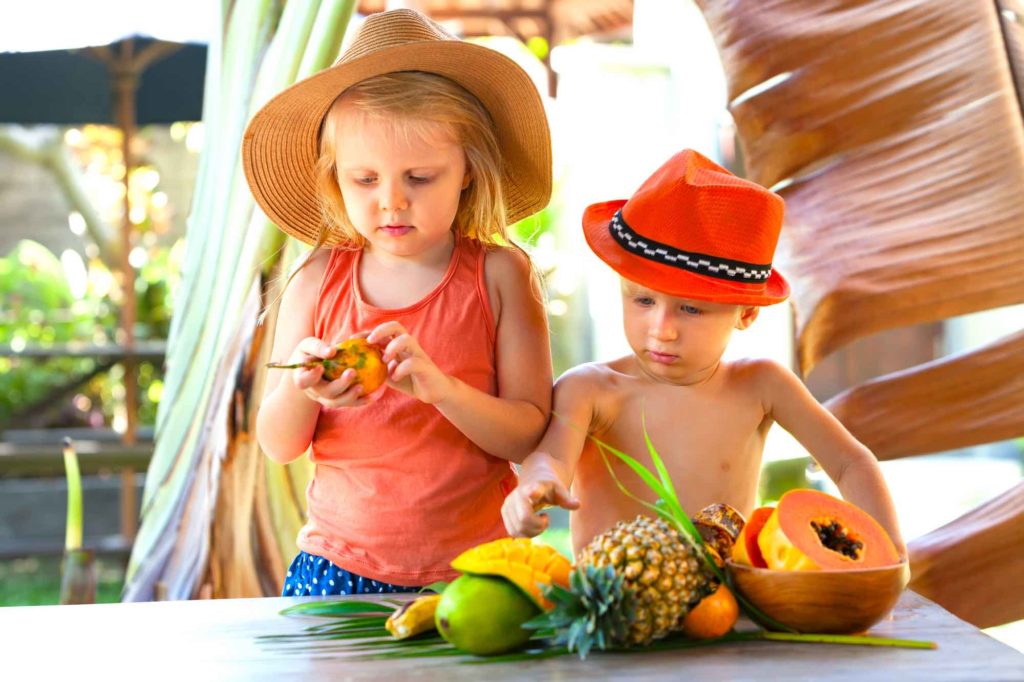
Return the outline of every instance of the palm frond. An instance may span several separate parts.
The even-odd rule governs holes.
[[[251,115],[271,96],[310,71],[329,65],[338,51],[341,36],[354,9],[354,0],[278,4],[264,0],[248,3],[220,3],[220,24],[210,45],[204,119],[210,144],[202,154],[189,226],[181,289],[177,295],[169,341],[164,393],[158,413],[155,451],[146,478],[142,521],[130,559],[123,598],[127,601],[151,599],[156,582],[165,584],[169,599],[191,598],[202,581],[210,584],[215,596],[258,596],[267,588],[257,580],[258,568],[250,541],[254,483],[261,455],[254,443],[248,417],[253,396],[240,383],[253,380],[246,367],[261,302],[258,277],[265,264],[270,233],[275,230],[255,208],[242,174],[239,151],[244,128]],[[232,511],[212,524],[222,494]],[[216,568],[207,576],[212,555]]]

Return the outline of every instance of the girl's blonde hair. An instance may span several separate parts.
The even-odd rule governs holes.
[[[319,233],[311,251],[288,276],[281,294],[299,271],[307,265],[331,236],[340,237],[338,248],[361,249],[365,241],[349,220],[337,178],[337,132],[342,114],[342,104],[348,105],[364,116],[387,118],[395,122],[398,135],[427,137],[438,124],[446,127],[464,151],[470,183],[462,192],[454,221],[456,233],[485,244],[512,247],[526,256],[535,275],[539,277],[525,251],[511,240],[508,234],[505,199],[501,179],[502,162],[495,124],[486,108],[472,93],[448,78],[426,72],[408,71],[384,74],[369,78],[348,88],[336,98],[321,124],[319,154],[316,166],[318,193],[323,219]]]
[[[470,183],[462,193],[454,222],[455,232],[486,244],[509,244],[504,196],[501,181],[501,159],[495,126],[488,112],[476,97],[450,79],[430,73],[410,71],[379,75],[360,82],[344,91],[336,100],[325,116],[321,129],[317,176],[323,223],[315,248],[322,245],[333,234],[340,237],[342,246],[361,248],[364,242],[349,220],[338,183],[336,161],[338,153],[336,133],[342,114],[341,103],[346,104],[365,116],[385,118],[395,121],[397,132],[409,136],[427,137],[435,126],[440,125],[447,129],[464,151]]]

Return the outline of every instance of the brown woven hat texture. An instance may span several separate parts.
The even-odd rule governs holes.
[[[347,88],[372,76],[403,71],[423,71],[450,78],[477,97],[489,112],[495,124],[502,156],[502,179],[509,224],[537,212],[549,203],[551,191],[551,144],[547,119],[538,91],[526,73],[514,61],[489,48],[459,40],[434,21],[413,10],[399,9],[367,16],[357,35],[335,64],[285,89],[259,110],[248,124],[243,140],[242,157],[245,176],[256,201],[267,216],[285,232],[305,242],[314,244],[324,221],[317,197],[315,172],[321,123],[333,101]],[[328,236],[327,245],[339,242],[337,237]]]

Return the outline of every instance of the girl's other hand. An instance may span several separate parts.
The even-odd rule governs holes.
[[[323,365],[316,365],[309,368],[297,368],[293,370],[293,380],[295,387],[301,391],[310,399],[327,408],[355,407],[367,404],[369,400],[362,395],[362,386],[356,382],[356,372],[348,368],[334,381],[326,382],[322,380],[325,369]],[[335,347],[316,337],[307,337],[298,344],[287,364],[296,364],[317,361],[333,357],[337,351]]]
[[[379,325],[371,331],[367,338],[368,342],[384,346],[383,359],[388,368],[389,385],[427,404],[436,404],[446,399],[454,389],[453,379],[440,370],[423,350],[416,339],[398,322],[391,321]]]

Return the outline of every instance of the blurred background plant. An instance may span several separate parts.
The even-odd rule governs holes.
[[[116,343],[118,335],[118,308],[123,296],[111,245],[116,235],[87,225],[81,213],[73,210],[68,217],[69,232],[81,239],[79,247],[63,249],[59,256],[37,241],[23,239],[0,258],[0,342],[12,352],[9,357],[0,357],[0,431],[10,428],[105,427],[122,432],[125,418],[123,368],[117,363],[98,357],[37,357],[35,352],[17,356],[28,348],[37,352],[56,347],[108,346]],[[149,141],[143,135],[136,139],[141,163],[131,175],[132,212],[131,220],[138,233],[137,245],[131,253],[137,302],[136,339],[141,343],[166,340],[169,330],[173,292],[179,283],[183,237],[171,230],[171,206],[161,186],[161,173],[146,157]],[[118,225],[124,191],[119,130],[106,126],[91,125],[65,131],[64,142],[104,224]],[[153,426],[162,388],[162,362],[141,362],[138,369],[139,424]],[[193,124],[182,123],[171,128],[172,144],[194,146]]]

